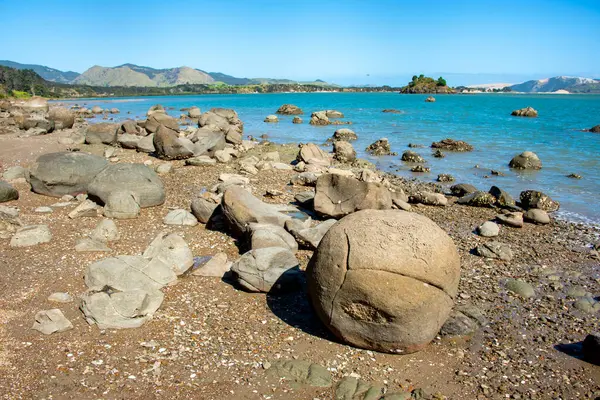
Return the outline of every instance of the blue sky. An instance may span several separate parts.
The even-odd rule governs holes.
[[[134,1],[0,0],[0,21],[5,39],[0,47],[0,58],[19,62],[40,64],[63,70],[82,72],[93,65],[114,66],[128,62],[158,68],[172,67],[185,65],[211,72],[221,72],[240,77],[265,77],[310,80],[318,78],[343,84],[402,84],[412,75],[421,73],[446,76],[452,85],[492,82],[514,82],[557,75],[576,75],[600,78],[600,0],[564,0],[526,1],[498,0],[326,1],[235,1],[231,0],[209,1]]]

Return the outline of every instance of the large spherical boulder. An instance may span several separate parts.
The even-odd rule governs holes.
[[[68,129],[73,127],[75,120],[75,113],[66,108],[60,107],[55,107],[50,109],[48,117],[49,120],[54,121],[55,129]]]
[[[530,151],[526,151],[514,157],[509,163],[509,168],[520,169],[542,169],[542,163],[539,157],[534,153]]]
[[[427,217],[402,211],[363,210],[345,217],[332,227],[322,239],[307,268],[308,291],[313,305],[320,318],[335,335],[344,341],[355,346],[389,353],[410,353],[421,349],[433,339],[449,315],[457,292],[460,272],[460,259],[454,243],[446,233]]]
[[[94,177],[108,165],[108,161],[101,157],[85,153],[75,152],[46,153],[38,158],[30,170],[30,182],[32,189],[35,193],[56,197],[60,197],[67,194],[74,195],[87,192],[87,187]]]

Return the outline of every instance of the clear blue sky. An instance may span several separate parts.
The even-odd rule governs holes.
[[[82,72],[93,65],[114,66],[129,62],[159,68],[185,65],[211,72],[221,72],[240,77],[268,77],[312,80],[317,78],[344,84],[386,83],[398,85],[414,74],[445,74],[451,84],[507,82],[558,75],[576,75],[600,78],[600,0],[436,0],[427,0],[265,1],[179,1],[133,1],[0,0],[0,25],[4,33],[0,51],[0,59],[46,65],[58,69]]]

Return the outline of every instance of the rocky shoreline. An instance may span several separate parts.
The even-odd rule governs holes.
[[[600,229],[556,220],[532,223],[523,220],[530,209],[555,209],[551,199],[534,193],[520,196],[524,211],[498,193],[480,192],[458,183],[453,193],[443,193],[443,187],[382,173],[352,154],[352,148],[336,142],[333,155],[312,144],[279,145],[243,139],[243,124],[233,110],[188,110],[187,118],[200,128],[182,131],[179,122],[156,107],[143,123],[88,126],[83,118],[62,111],[30,110],[0,118],[2,128],[10,132],[0,136],[3,177],[19,193],[1,206],[19,207],[19,225],[2,213],[3,238],[13,238],[20,225],[46,226],[52,237],[32,247],[11,246],[7,239],[0,242],[5,272],[0,284],[4,295],[0,303],[1,336],[8,345],[0,349],[1,387],[11,388],[5,398],[25,398],[32,392],[44,397],[65,395],[69,398],[130,397],[281,399],[328,398],[376,398],[595,398],[600,396],[600,367],[585,361],[581,341],[598,327],[600,268],[597,249]],[[432,343],[419,352],[400,356],[359,349],[341,343],[321,322],[309,304],[303,272],[332,220],[364,208],[401,209],[430,218],[453,239],[460,257],[461,276],[452,314]],[[145,323],[141,328],[116,330],[114,317],[108,321],[88,298],[80,312],[78,302],[54,303],[46,298],[56,292],[76,297],[107,284],[114,287],[125,283],[104,283],[105,272],[92,279],[91,268],[106,258],[127,255],[154,262],[161,253],[163,262],[180,264],[180,272],[168,279],[152,299],[162,298],[160,308],[125,320]],[[71,155],[90,153],[105,168],[119,169],[144,163],[161,182],[139,192],[136,179],[124,185],[93,174],[94,188],[87,190],[89,197],[68,198],[69,193],[52,193],[56,198],[36,194],[35,178],[55,192],[57,174],[44,178],[48,165],[37,160],[40,155],[68,150]],[[276,241],[290,248],[276,256],[300,267],[284,281],[244,273],[261,257],[273,258],[260,243]],[[29,328],[34,319],[47,327],[38,311],[58,308],[71,325],[59,325],[57,333],[47,337]],[[76,247],[91,240],[104,251],[75,251]],[[47,130],[52,121],[56,132],[20,137],[30,129]],[[177,258],[163,256],[166,248],[182,249]],[[102,221],[114,221],[119,235],[111,234]],[[155,135],[145,152],[142,131]],[[147,202],[152,193],[164,193],[162,201]],[[328,110],[314,116],[316,121],[333,114]],[[487,223],[493,224],[491,236],[482,234]],[[274,229],[273,220],[284,219],[281,230]],[[158,251],[163,240],[178,241]],[[373,149],[389,152],[382,141]],[[242,262],[249,247],[254,258]],[[106,185],[119,186],[103,195]],[[271,291],[291,286],[301,290]],[[233,274],[218,280],[229,268]],[[336,136],[349,138],[347,130]]]

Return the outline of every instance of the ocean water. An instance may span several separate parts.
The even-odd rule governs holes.
[[[156,104],[175,108],[167,112],[179,117],[181,108],[197,105],[203,111],[216,107],[234,108],[245,125],[244,134],[256,137],[266,133],[270,140],[278,143],[301,142],[323,143],[339,128],[347,127],[357,132],[358,140],[353,144],[359,156],[370,160],[380,168],[425,181],[435,181],[439,173],[451,173],[458,182],[471,183],[481,190],[488,190],[493,184],[501,187],[517,199],[522,190],[531,189],[540,190],[561,202],[560,216],[578,222],[600,224],[600,135],[583,131],[600,123],[600,95],[534,95],[500,94],[436,95],[436,103],[425,103],[426,95],[401,95],[394,93],[281,93],[275,94],[174,96],[79,100],[71,102],[90,107],[97,104],[104,108],[118,107],[121,112],[114,119],[143,118],[149,107]],[[334,109],[345,113],[345,121],[352,121],[352,125],[316,127],[308,124],[311,111]],[[432,157],[431,143],[445,138],[467,141],[474,146],[474,151],[466,153],[445,152],[447,157],[440,159]],[[543,167],[541,171],[525,172],[512,170],[507,166],[512,157],[526,150],[533,151],[542,159]],[[431,169],[431,173],[412,173],[409,166],[400,160],[401,153],[408,149],[408,143],[420,144],[426,147],[412,149],[423,156]],[[279,106],[286,103],[294,104],[304,109],[303,124],[292,124],[292,116],[279,116],[280,123],[271,124],[262,122],[266,116],[275,113]],[[398,152],[399,156],[371,157],[363,152],[371,142],[384,137],[389,139],[393,151]],[[540,112],[538,118],[511,117],[511,110],[531,106]],[[401,114],[381,113],[385,108],[399,109]],[[502,172],[506,176],[491,176],[490,169]],[[566,177],[572,173],[583,175],[581,180]]]

